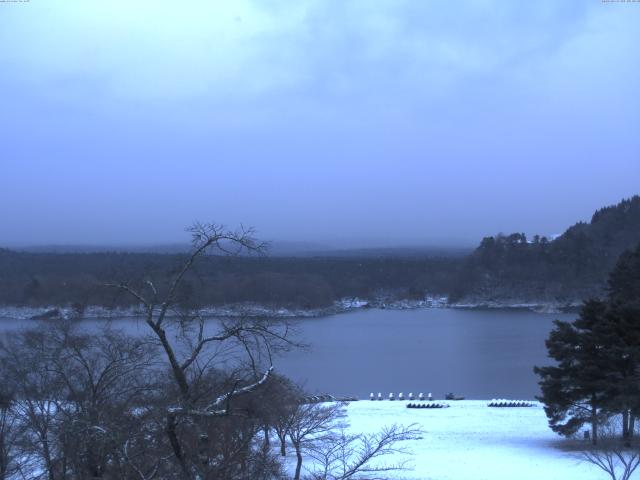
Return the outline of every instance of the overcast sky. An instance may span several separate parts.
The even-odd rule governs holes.
[[[184,227],[196,220],[253,225],[262,238],[314,242],[339,246],[476,244],[482,236],[499,232],[557,233],[579,220],[588,220],[594,209],[640,192],[640,3],[604,3],[600,1],[393,0],[76,1],[32,0],[25,3],[0,3],[0,245],[161,243],[185,240]]]

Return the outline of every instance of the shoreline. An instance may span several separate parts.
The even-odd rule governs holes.
[[[203,307],[199,311],[201,315],[212,318],[217,317],[240,318],[238,317],[291,319],[298,318],[317,318],[367,309],[393,310],[436,309],[485,310],[505,310],[530,311],[543,314],[570,313],[577,311],[581,303],[576,302],[559,303],[549,302],[502,302],[492,301],[472,303],[449,303],[447,297],[428,297],[423,300],[366,300],[355,298],[336,301],[332,306],[319,308],[302,308],[272,307],[256,304],[239,304]],[[97,319],[139,318],[146,314],[140,307],[116,308],[112,309],[100,306],[87,306],[81,313],[70,306],[49,306],[35,307],[0,305],[0,320],[30,320]]]

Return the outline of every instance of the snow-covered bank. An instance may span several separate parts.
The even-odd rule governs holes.
[[[398,310],[429,308],[488,309],[510,309],[529,310],[540,313],[560,313],[572,310],[578,307],[578,303],[539,303],[511,302],[449,303],[446,296],[427,296],[423,299],[398,299],[380,298],[374,299],[346,298],[336,301],[332,306],[321,308],[296,308],[274,307],[249,303],[205,307],[200,310],[201,314],[208,317],[256,317],[279,318],[308,318],[332,315],[368,308]],[[18,306],[0,306],[0,319],[26,320],[31,319],[70,319],[74,318],[101,319],[144,317],[145,313],[141,307],[119,308],[109,308],[98,306],[88,306],[80,313],[73,306],[16,307]]]
[[[539,313],[566,313],[579,309],[581,302],[576,301],[572,302],[546,302],[498,301],[481,301],[477,302],[464,302],[450,303],[446,306],[450,308],[486,310],[499,309],[527,310]]]
[[[317,317],[343,313],[364,308],[412,309],[421,308],[443,308],[447,306],[447,297],[427,297],[422,300],[376,300],[370,301],[357,298],[347,298],[336,301],[333,305],[323,308],[277,308],[256,304],[247,303],[204,307],[200,310],[200,314],[207,317],[256,317],[279,318],[304,318]],[[77,318],[81,315],[72,306],[21,307],[11,306],[0,306],[0,319],[15,319],[19,320],[36,319],[66,319]],[[82,318],[94,319],[127,318],[144,316],[145,312],[140,307],[120,308],[111,309],[99,306],[87,306],[81,313]]]
[[[374,401],[364,400],[350,403],[347,410],[351,428],[355,432],[372,433],[392,423],[407,425],[416,423],[425,431],[421,439],[407,442],[403,445],[413,453],[411,460],[415,468],[411,471],[389,473],[388,478],[393,479],[420,480],[434,479],[443,480],[512,480],[516,478],[523,480],[594,480],[606,478],[605,474],[595,467],[580,461],[577,454],[565,448],[570,444],[575,444],[556,435],[547,427],[547,420],[541,405],[524,408],[487,408],[488,401],[470,400],[448,402],[451,408],[435,409],[406,409],[406,402]]]
[[[48,320],[81,318],[90,319],[104,319],[137,318],[145,316],[145,312],[142,308],[136,307],[111,309],[98,306],[87,306],[80,315],[74,308],[68,306],[28,307],[0,306],[0,319],[25,320],[34,320],[43,319]],[[210,306],[200,309],[199,313],[206,317],[256,317],[279,318],[294,318],[317,317],[345,312],[358,307],[352,307],[347,305],[337,304],[331,307],[319,309],[272,308],[265,306],[253,304],[240,304],[238,305]]]

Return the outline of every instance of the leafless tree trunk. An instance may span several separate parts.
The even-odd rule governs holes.
[[[591,409],[591,422],[592,430],[591,441],[593,446],[597,445],[599,436],[598,425],[600,420],[598,416],[597,402],[596,395],[592,394],[590,405]]]
[[[624,409],[622,413],[622,437],[626,440],[629,436],[629,411],[628,409]]]
[[[279,442],[280,456],[285,457],[286,455],[286,445],[288,430],[285,426],[275,425],[275,429]]]
[[[262,426],[263,436],[264,434],[263,444],[263,448],[268,451],[270,448],[270,429],[268,424],[264,423]]]
[[[209,435],[205,426],[213,418],[236,414],[231,407],[232,400],[252,392],[266,383],[272,372],[271,355],[274,346],[290,344],[287,326],[282,327],[260,320],[255,321],[239,320],[221,322],[219,330],[213,334],[206,333],[205,319],[196,310],[185,314],[176,308],[176,300],[179,289],[186,276],[198,260],[212,251],[235,256],[242,252],[261,252],[265,246],[253,239],[253,231],[244,229],[234,232],[214,224],[195,224],[188,230],[192,233],[193,247],[191,253],[166,288],[161,288],[148,279],[142,288],[135,288],[126,283],[109,284],[133,297],[144,307],[146,323],[164,353],[180,397],[180,403],[168,409],[166,415],[166,434],[184,477],[188,479],[204,479],[214,460],[207,454]],[[194,379],[210,369],[215,360],[212,354],[206,353],[207,347],[231,343],[243,349],[254,371],[254,379],[241,387],[239,379],[230,390],[212,399],[201,399],[194,387]],[[198,447],[189,446],[181,437],[181,426],[185,421],[194,428]],[[260,352],[265,352],[270,364],[259,375],[257,371]],[[178,323],[172,322],[170,317],[180,318]],[[183,349],[188,346],[186,355]]]
[[[295,471],[294,480],[299,480],[300,478],[302,465],[303,461],[302,452],[302,448],[300,444],[296,443],[294,443],[294,447],[295,449],[297,462],[296,463],[296,467]]]

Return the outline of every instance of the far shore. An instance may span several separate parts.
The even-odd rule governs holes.
[[[446,297],[428,297],[423,300],[411,300],[407,299],[386,301],[380,300],[345,299],[335,302],[332,306],[319,308],[276,307],[254,304],[239,304],[216,306],[207,306],[198,310],[201,315],[212,318],[219,317],[235,318],[246,317],[280,318],[285,319],[322,317],[366,309],[386,309],[395,310],[445,308],[472,310],[516,310],[550,314],[576,312],[579,308],[579,302],[521,302],[491,301],[472,303],[449,303]],[[42,306],[38,307],[5,305],[0,307],[0,320],[40,320],[140,318],[146,314],[140,307],[116,308],[109,308],[101,306],[87,306],[81,311],[71,306]]]

